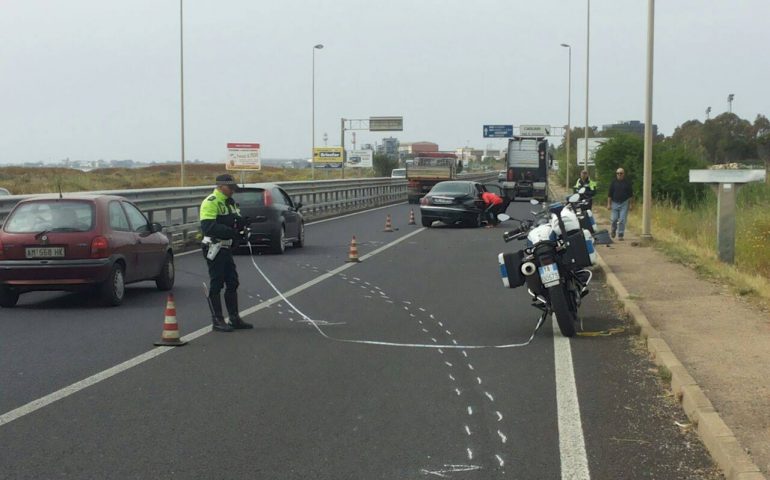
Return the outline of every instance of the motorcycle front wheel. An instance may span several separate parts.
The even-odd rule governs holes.
[[[552,311],[556,316],[557,322],[562,335],[566,337],[573,337],[576,332],[577,314],[576,309],[570,301],[567,295],[567,288],[565,284],[559,284],[548,289]]]

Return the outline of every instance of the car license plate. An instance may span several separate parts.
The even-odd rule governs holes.
[[[33,247],[29,248],[26,248],[26,258],[32,259],[35,258],[47,258],[64,257],[65,253],[64,251],[64,247]]]
[[[556,263],[548,265],[542,266],[538,268],[540,277],[543,284],[546,288],[550,287],[559,283],[560,277],[557,264]]]
[[[433,200],[434,204],[449,204],[453,203],[453,199],[448,198],[434,197]]]

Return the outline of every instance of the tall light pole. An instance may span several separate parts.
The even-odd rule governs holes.
[[[644,156],[643,197],[643,206],[642,217],[643,229],[641,237],[643,242],[648,242],[652,240],[651,227],[651,202],[652,162],[653,136],[652,111],[653,99],[653,68],[654,46],[654,10],[655,0],[648,0],[648,20],[647,43],[647,65],[645,123]]]
[[[324,48],[323,44],[318,44],[313,47],[312,54],[313,54],[312,59],[312,136],[311,163],[311,175],[313,180],[315,179],[314,170],[315,170],[314,165],[315,136],[315,51]]]
[[[586,48],[586,82],[585,105],[585,119],[584,142],[585,142],[584,149],[584,169],[588,170],[588,142],[589,120],[589,93],[590,53],[590,0],[587,0],[587,25]]]
[[[734,98],[734,94],[729,94],[727,98],[728,104],[728,109],[729,113],[732,113],[732,103]]]
[[[569,190],[570,179],[569,174],[571,158],[570,156],[571,150],[571,142],[570,138],[571,130],[571,47],[569,44],[561,43],[562,47],[568,48],[569,57],[568,70],[568,112],[567,133],[566,140],[567,144],[566,181],[566,189]]]
[[[180,91],[181,99],[180,103],[181,125],[181,157],[180,180],[180,186],[185,187],[185,127],[184,122],[185,118],[184,113],[184,69],[183,30],[183,0],[180,0],[180,6],[179,10],[180,14]]]

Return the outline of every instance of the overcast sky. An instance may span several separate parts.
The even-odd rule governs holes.
[[[316,146],[322,146],[325,131],[331,145],[339,145],[340,119],[387,115],[404,116],[404,131],[392,133],[402,141],[434,140],[445,151],[461,146],[502,145],[482,137],[483,124],[567,124],[567,53],[560,43],[572,44],[572,125],[585,124],[586,0],[392,0],[385,2],[358,0],[184,0],[186,159],[224,160],[227,142],[261,142],[264,158],[297,158],[311,155],[312,46],[321,42],[326,48],[316,51]],[[167,161],[180,159],[179,0],[0,0],[0,162],[119,159]],[[768,60],[770,0],[657,0],[656,7],[654,121],[666,135],[686,119],[704,118],[707,105],[717,114],[727,110],[726,95],[735,93],[733,112],[752,120],[759,113],[770,114],[770,64]],[[592,0],[591,5],[590,125],[600,125],[621,120],[643,120],[647,11],[647,0]],[[357,144],[380,142],[383,135],[360,131]]]

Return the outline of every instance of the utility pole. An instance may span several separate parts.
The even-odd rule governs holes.
[[[710,118],[711,106],[708,106],[705,112],[706,114],[706,120],[709,120]]]
[[[586,79],[585,110],[585,125],[584,136],[585,146],[584,153],[584,169],[588,170],[588,143],[589,121],[589,86],[590,70],[589,66],[590,52],[590,0],[587,0],[587,25],[586,48]]]
[[[652,108],[653,104],[653,69],[654,47],[654,8],[655,0],[648,0],[648,20],[647,43],[647,67],[646,90],[645,127],[644,152],[643,202],[642,220],[643,222],[643,231],[641,236],[642,242],[650,242],[652,239],[651,228],[651,201],[652,163],[653,137]]]

